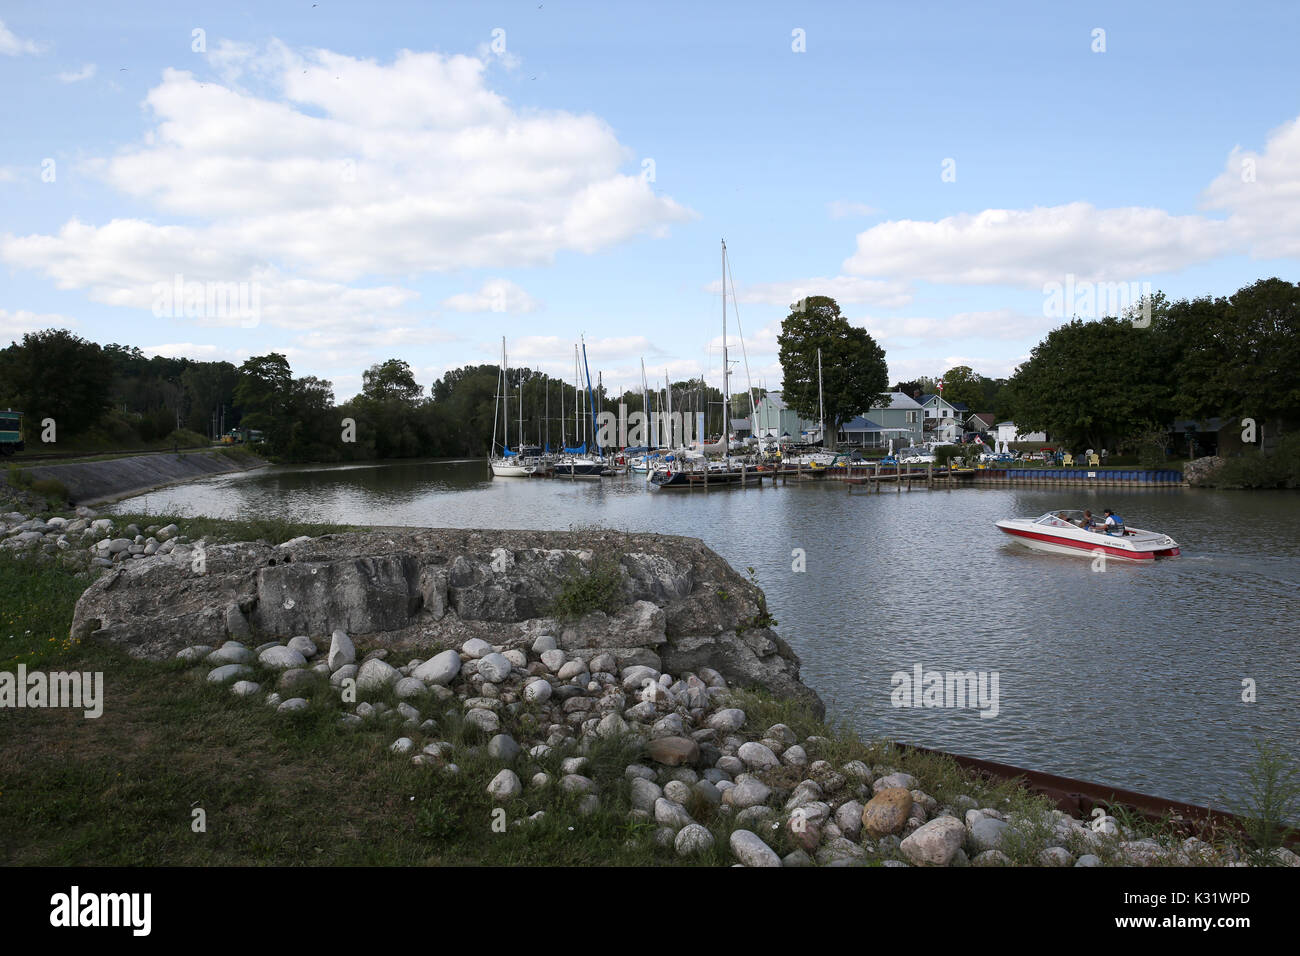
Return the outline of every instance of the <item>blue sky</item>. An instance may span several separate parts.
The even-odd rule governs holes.
[[[791,302],[806,294],[830,294],[885,347],[893,379],[940,374],[957,363],[1005,376],[1060,318],[1047,314],[1045,283],[1107,283],[1183,296],[1226,293],[1264,276],[1293,277],[1300,244],[1300,87],[1293,49],[1300,13],[1294,4],[1087,4],[914,4],[340,3],[0,4],[0,277],[0,339],[54,324],[94,340],[207,359],[286,351],[296,372],[330,378],[341,400],[357,391],[364,367],[395,355],[409,361],[426,387],[448,367],[495,360],[504,334],[513,361],[567,376],[579,333],[608,385],[633,386],[643,357],[651,377],[719,376],[719,239],[727,238],[754,384],[780,385],[775,336]],[[158,298],[179,276],[202,291],[243,282],[250,310],[183,309]]]

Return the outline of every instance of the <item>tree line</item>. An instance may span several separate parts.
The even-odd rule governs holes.
[[[601,410],[646,411],[640,389],[617,395],[596,382],[589,392],[529,367],[507,367],[508,409],[500,409],[501,371],[497,365],[469,365],[448,371],[425,391],[406,361],[395,357],[365,369],[361,394],[338,404],[331,382],[314,376],[295,376],[286,355],[274,352],[252,357],[241,364],[144,355],[139,348],[114,344],[101,346],[60,328],[28,333],[0,352],[0,407],[22,411],[29,447],[39,447],[40,423],[53,418],[58,441],[78,447],[124,448],[152,444],[196,444],[236,429],[261,432],[264,453],[283,462],[335,462],[394,458],[483,456],[491,452],[495,418],[497,446],[548,445],[553,449],[593,439],[589,400]],[[705,412],[708,432],[722,433],[722,394],[696,380],[672,383],[674,411]],[[733,416],[748,415],[748,398],[733,397]],[[652,411],[664,406],[663,389],[650,388]]]

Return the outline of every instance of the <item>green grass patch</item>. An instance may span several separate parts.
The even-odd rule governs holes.
[[[564,621],[576,620],[593,611],[603,611],[608,614],[616,613],[624,602],[621,565],[617,560],[603,555],[597,555],[593,560],[590,567],[584,567],[575,558],[571,564],[569,576],[548,610],[549,615]]]

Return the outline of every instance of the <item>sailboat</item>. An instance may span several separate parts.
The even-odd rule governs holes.
[[[509,427],[508,414],[509,408],[508,379],[505,339],[503,335],[502,342],[502,352],[494,415],[493,454],[490,460],[491,473],[497,477],[530,477],[537,469],[536,461],[523,458],[518,451],[512,451],[509,447]],[[498,409],[502,414],[503,429],[500,455],[497,455],[497,413]],[[522,388],[521,386],[519,435],[522,446]]]
[[[761,482],[765,469],[760,465],[753,465],[745,461],[735,461],[730,457],[731,403],[729,383],[730,374],[727,335],[727,252],[724,239],[722,245],[722,299],[723,321],[722,352],[723,402],[723,425],[721,437],[716,443],[705,443],[703,435],[690,453],[695,460],[682,464],[680,454],[673,455],[677,460],[653,471],[648,478],[658,488],[681,488],[713,485],[746,484],[752,481]],[[710,462],[705,456],[701,463],[700,456],[723,455],[722,461]]]
[[[575,443],[580,437],[584,438],[581,445],[574,447],[563,447],[564,455],[556,460],[552,465],[552,472],[556,477],[583,478],[599,478],[605,473],[607,465],[599,456],[588,455],[586,436],[580,432],[580,428],[585,430],[587,423],[579,414],[579,399],[581,395],[578,353],[578,346],[575,344],[574,365],[575,409]],[[592,399],[589,372],[587,378],[587,396],[589,405]],[[595,432],[595,412],[592,408],[591,421],[593,436]],[[585,360],[585,342],[583,343],[583,354]]]

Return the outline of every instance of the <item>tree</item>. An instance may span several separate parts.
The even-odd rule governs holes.
[[[363,373],[363,394],[368,398],[378,400],[396,399],[408,402],[414,402],[421,399],[424,387],[418,384],[408,363],[399,359],[390,359],[380,364],[373,365]]]
[[[888,387],[888,375],[884,351],[864,329],[853,325],[843,318],[834,299],[824,296],[813,296],[802,301],[800,310],[793,311],[784,319],[778,340],[783,376],[783,400],[801,416],[815,421],[819,417],[818,348],[821,352],[822,402],[824,409],[823,445],[827,435],[837,436],[841,425],[871,407]]]
[[[948,370],[941,379],[944,386],[942,394],[943,399],[950,403],[964,404],[970,412],[978,411],[983,400],[984,392],[982,377],[966,366],[959,366]]]
[[[75,435],[97,424],[111,405],[112,365],[99,345],[85,340],[66,330],[48,329],[43,331],[26,333],[20,344],[14,344],[0,353],[0,385],[6,403],[25,413],[29,428],[39,429],[44,418],[55,420],[58,435]]]
[[[1153,328],[1164,333],[1178,353],[1174,370],[1179,408],[1190,417],[1247,417],[1284,426],[1300,422],[1300,290],[1300,285],[1273,278],[1259,281],[1227,297],[1181,300],[1169,305]]]
[[[1174,408],[1169,372],[1172,363],[1171,342],[1154,328],[1139,328],[1126,319],[1110,317],[1095,321],[1074,320],[1052,331],[1031,353],[1030,359],[1017,369],[1009,384],[1012,419],[1021,430],[1043,430],[1075,449],[1111,447],[1144,429],[1165,425],[1173,418]]]

